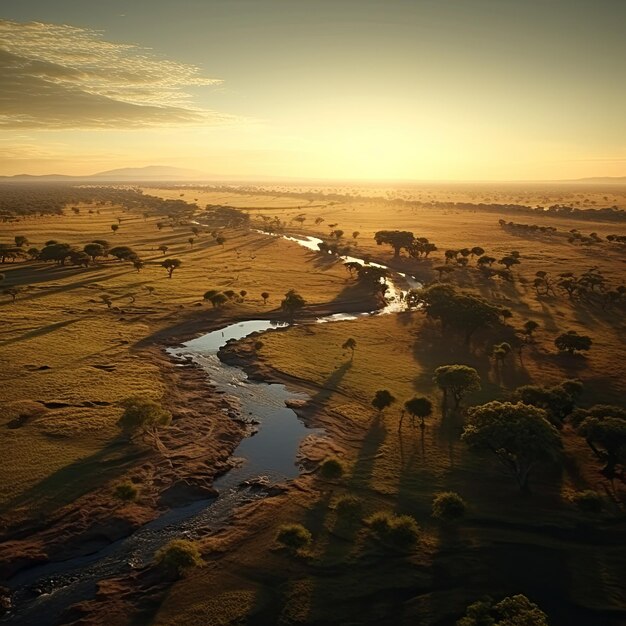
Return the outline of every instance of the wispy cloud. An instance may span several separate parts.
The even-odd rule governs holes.
[[[227,115],[194,107],[187,87],[219,85],[221,80],[203,77],[198,67],[160,58],[150,50],[133,45],[106,41],[100,32],[77,27],[44,23],[22,23],[0,20],[0,129],[70,129],[135,128],[164,125],[219,123],[233,118]]]

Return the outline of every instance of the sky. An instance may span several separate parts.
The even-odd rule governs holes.
[[[164,165],[197,170],[216,177],[375,180],[537,180],[626,175],[626,0],[106,0],[0,0],[0,174],[88,174],[113,168]]]

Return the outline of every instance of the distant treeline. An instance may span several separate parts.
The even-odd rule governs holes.
[[[190,204],[180,199],[168,200],[144,194],[141,189],[107,186],[89,187],[58,184],[11,184],[0,184],[0,221],[8,221],[23,216],[40,216],[54,214],[62,214],[65,208],[83,204],[92,205],[94,211],[108,204],[119,206],[127,210],[140,208],[147,214],[167,215],[171,217],[190,214],[198,208],[196,204]]]
[[[424,207],[445,210],[457,210],[502,213],[518,215],[540,215],[592,221],[626,222],[626,211],[617,207],[591,208],[578,208],[566,205],[555,204],[547,207],[534,207],[519,204],[481,203],[441,201],[429,201],[397,199],[389,199],[388,197],[316,192],[304,192],[268,190],[252,186],[230,186],[226,185],[214,186],[189,186],[184,189],[208,190],[223,193],[238,193],[244,195],[253,195],[273,197],[279,196],[299,199],[310,202],[323,200],[333,202],[360,201],[364,200],[389,203],[398,206],[420,208]],[[170,189],[181,189],[179,186],[164,187]]]

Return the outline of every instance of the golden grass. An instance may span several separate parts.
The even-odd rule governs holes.
[[[81,246],[94,239],[106,239],[113,245],[130,245],[146,262],[146,267],[138,274],[130,264],[106,259],[86,269],[40,263],[7,263],[1,268],[6,277],[1,286],[18,285],[23,289],[14,305],[8,296],[0,297],[3,319],[0,335],[1,384],[0,425],[4,432],[0,440],[0,454],[11,461],[0,480],[0,505],[14,505],[31,487],[81,459],[94,455],[117,434],[115,423],[121,411],[115,403],[131,394],[144,393],[160,398],[165,392],[157,367],[146,362],[132,347],[156,332],[174,326],[191,315],[207,315],[207,326],[216,315],[208,303],[202,303],[202,293],[211,288],[249,291],[245,302],[225,308],[223,315],[252,316],[275,308],[286,289],[297,288],[309,303],[325,303],[340,295],[346,285],[346,272],[340,267],[315,267],[312,254],[293,244],[254,233],[227,230],[225,246],[219,247],[206,232],[197,237],[193,249],[186,240],[191,236],[190,227],[156,229],[157,218],[145,218],[108,207],[90,215],[83,205],[81,214],[24,219],[4,226],[3,241],[10,241],[16,234],[28,236],[31,245],[41,248],[49,238]],[[170,281],[165,270],[158,265],[163,257],[156,249],[162,242],[171,247],[166,256],[180,258],[184,263]],[[39,402],[60,402],[71,406],[43,410]],[[7,428],[7,424],[21,415],[27,415],[21,428]],[[100,299],[105,293],[114,300],[110,311]],[[117,235],[109,228],[119,217],[123,219]],[[265,306],[259,294],[266,289],[272,295]],[[81,406],[86,402],[110,403],[102,406]],[[150,295],[145,287],[154,286],[154,295]],[[23,401],[36,403],[24,409]]]

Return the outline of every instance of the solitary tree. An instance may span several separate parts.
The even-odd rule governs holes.
[[[265,292],[267,291],[263,292],[262,291],[261,295],[264,304],[267,304],[267,302],[270,296],[269,292]]]
[[[353,360],[354,354],[357,344],[356,340],[354,338],[350,337],[342,344],[342,349],[346,350],[347,349],[351,350],[351,360]]]
[[[592,345],[592,341],[589,336],[579,335],[575,330],[571,330],[558,336],[554,341],[555,345],[560,352],[567,352],[572,355],[576,352],[581,351],[588,351]]]
[[[115,235],[119,229],[119,224],[114,224],[112,226],[111,224],[111,229]]]
[[[435,371],[433,380],[443,392],[444,408],[447,404],[449,399],[453,400],[453,404],[455,411],[459,406],[462,398],[472,392],[480,390],[481,386],[481,382],[479,374],[474,368],[465,365],[453,364],[438,367]]]
[[[17,297],[20,292],[20,288],[17,286],[14,286],[6,288],[3,291],[4,294],[9,296],[12,298],[12,302],[15,303]]]
[[[170,247],[164,244],[162,244],[158,246],[158,250],[159,250],[162,252],[162,256],[165,256],[165,254],[169,248]]]
[[[223,248],[226,241],[225,237],[221,235],[218,235],[215,239],[216,243],[219,245]]]
[[[281,302],[281,310],[286,313],[291,321],[292,323],[297,312],[303,308],[306,304],[305,300],[295,290],[291,289],[285,294],[285,298]]]
[[[169,258],[164,260],[160,265],[165,268],[168,273],[168,277],[171,279],[173,272],[183,264],[179,259],[173,258],[175,259]]]
[[[397,400],[387,389],[383,389],[375,392],[374,397],[371,402],[372,406],[378,410],[381,415],[386,408],[387,408]]]
[[[14,238],[15,244],[18,247],[22,247],[26,246],[29,242],[30,241],[26,238],[28,237],[16,235]]]
[[[374,238],[377,244],[380,245],[386,244],[391,246],[394,250],[394,257],[399,257],[402,249],[408,249],[411,245],[414,239],[414,233],[407,231],[401,231],[397,230],[393,231],[382,230],[375,233]]]
[[[526,338],[529,343],[533,340],[533,333],[538,329],[539,325],[538,323],[532,320],[529,320],[524,323],[523,328],[523,332]]]
[[[562,446],[558,432],[548,421],[546,412],[542,409],[519,402],[515,404],[508,402],[504,403],[493,401],[486,404],[474,407],[468,410],[468,417],[462,438],[471,448],[490,450],[513,476],[522,492],[529,493],[529,478],[532,471],[541,462],[554,461],[559,455]]]
[[[424,429],[425,425],[424,420],[432,415],[432,411],[433,409],[431,401],[425,397],[413,397],[412,399],[408,400],[403,404],[406,411],[411,417],[412,424],[414,424],[414,418],[420,418],[420,428]],[[400,429],[402,424],[402,419],[400,423]]]
[[[172,417],[170,412],[166,410],[157,402],[149,398],[141,396],[134,396],[126,399],[122,404],[124,411],[117,424],[125,435],[126,434],[131,441],[136,436],[149,437],[159,447],[162,445],[158,436],[158,428],[169,425]]]

